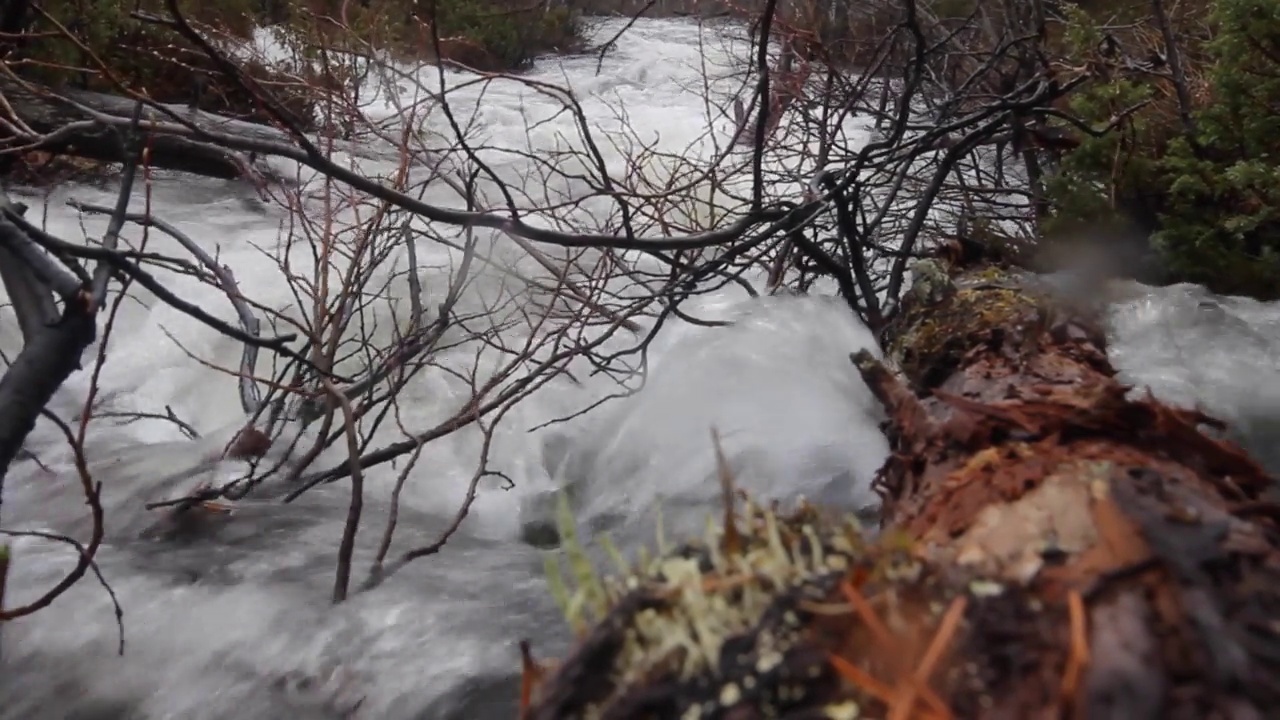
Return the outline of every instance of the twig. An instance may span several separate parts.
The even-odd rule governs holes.
[[[11,547],[7,544],[0,544],[0,612],[3,612],[5,607],[5,593],[11,560]],[[2,626],[0,626],[0,661],[3,661],[3,639]]]
[[[125,649],[125,631],[123,623],[124,611],[117,594],[102,572],[96,560],[82,543],[66,535],[32,530],[24,530],[20,531],[0,529],[0,535],[11,537],[30,537],[59,542],[72,546],[109,596],[117,624],[117,654],[123,657]],[[0,545],[0,557],[3,561],[3,571],[7,570],[12,557],[7,545]],[[4,572],[0,572],[0,621],[8,619],[3,607]]]
[[[229,267],[219,263],[187,235],[168,222],[145,213],[126,213],[123,219],[144,227],[155,227],[178,242],[201,262],[218,280],[221,288],[234,308],[245,332],[256,338],[260,336],[261,323],[241,294],[233,273]],[[261,403],[261,394],[254,380],[259,345],[245,343],[241,362],[239,379],[241,403],[246,414],[254,414]],[[113,211],[106,207],[70,199],[67,204],[80,211],[97,214],[106,214]]]
[[[123,226],[130,201],[137,169],[140,163],[144,145],[138,129],[142,113],[142,103],[135,104],[135,109],[127,137],[121,140],[128,149],[124,154],[126,160],[121,181],[121,189],[118,195],[115,209],[111,212],[109,222],[101,244],[103,250],[109,253],[114,252],[119,243],[119,234]],[[107,288],[113,270],[106,262],[100,261],[94,271],[91,288],[92,301],[98,309],[105,307]]]
[[[399,472],[392,490],[387,520],[368,578],[361,590],[371,589],[382,582],[386,576],[384,568],[386,559],[389,553],[398,521],[401,495],[409,475],[416,466],[424,446],[420,443],[410,455],[405,465]]]
[[[347,596],[350,579],[352,558],[363,506],[363,473],[357,460],[360,455],[359,440],[356,434],[356,418],[349,399],[327,379],[321,378],[324,388],[338,404],[344,417],[344,430],[347,440],[347,449],[351,475],[351,493],[348,511],[339,548],[337,568],[332,598],[334,605],[343,602]]]
[[[189,439],[196,439],[201,435],[192,425],[178,417],[170,405],[165,405],[165,413],[139,412],[127,412],[101,411],[94,413],[99,418],[124,420],[123,425],[129,425],[141,420],[160,420],[170,422],[176,425],[183,434]]]

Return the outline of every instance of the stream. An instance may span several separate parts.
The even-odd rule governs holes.
[[[100,384],[113,410],[158,412],[167,406],[203,434],[192,442],[168,422],[99,423],[86,448],[109,521],[98,565],[123,606],[126,649],[121,657],[112,600],[91,574],[42,612],[5,626],[0,644],[0,717],[4,720],[260,720],[328,718],[510,720],[518,692],[518,640],[529,639],[542,657],[564,652],[567,629],[546,588],[542,552],[527,538],[550,519],[556,487],[568,486],[582,528],[610,532],[620,546],[651,537],[656,506],[663,502],[667,532],[698,531],[718,498],[710,431],[714,426],[742,485],[765,497],[807,497],[857,510],[872,504],[870,482],[886,453],[879,410],[849,364],[848,353],[875,345],[868,330],[831,298],[784,296],[752,299],[733,286],[692,303],[686,312],[733,322],[721,328],[672,321],[651,348],[644,390],[576,421],[541,427],[549,420],[574,413],[611,391],[604,381],[558,379],[509,413],[495,439],[491,463],[513,482],[482,483],[473,513],[441,553],[413,562],[378,587],[330,605],[336,554],[348,502],[346,483],[322,486],[291,503],[251,501],[215,533],[190,540],[152,534],[155,480],[219,445],[243,419],[234,378],[192,361],[183,349],[234,368],[242,346],[157,302],[125,303]],[[1280,305],[1214,296],[1193,285],[1141,290],[1111,311],[1111,357],[1128,381],[1172,402],[1195,405],[1231,423],[1235,434],[1275,470],[1280,462]],[[709,122],[702,97],[702,57],[728,57],[718,40],[701,44],[696,24],[645,19],[621,37],[597,74],[595,57],[548,59],[535,67],[534,78],[573,86],[590,118],[607,127],[620,107],[663,148],[679,153]],[[249,296],[275,308],[294,301],[262,249],[276,245],[286,216],[237,183],[158,173],[150,191],[155,212],[219,255]],[[66,446],[52,425],[42,421],[27,446],[42,462],[18,462],[8,475],[1,519],[8,530],[41,529],[87,537],[87,513]],[[463,431],[429,445],[401,499],[397,548],[431,542],[452,519],[474,467],[479,434]],[[572,117],[552,116],[552,103],[511,82],[491,84],[482,101],[483,123],[489,136],[546,148],[572,129]],[[57,582],[76,562],[73,549],[26,536],[14,540],[7,607],[26,603]],[[45,197],[10,189],[52,233],[70,239],[102,232],[103,218],[81,217],[65,201],[112,204],[113,187],[67,186]],[[439,373],[425,375],[405,389],[406,425],[423,426],[467,390]],[[393,470],[371,474],[365,509],[370,527],[382,527]],[[225,296],[190,279],[175,279],[184,297],[231,319]],[[81,371],[54,397],[53,410],[73,416],[90,384]],[[10,309],[0,314],[0,346],[11,358],[21,341]],[[366,569],[379,533],[365,530],[357,540],[358,575]],[[423,266],[450,262],[441,254],[419,258]],[[528,118],[541,112],[546,120],[527,133]],[[448,349],[464,364],[471,349]]]

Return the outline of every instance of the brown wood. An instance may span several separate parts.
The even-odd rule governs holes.
[[[878,536],[856,530],[848,515],[807,506],[786,513],[747,506],[736,511],[728,531],[673,554],[632,568],[628,582],[595,579],[576,566],[570,619],[587,629],[563,662],[526,663],[526,718],[919,718],[1078,718],[1126,720],[1274,717],[1280,698],[1280,506],[1270,499],[1273,480],[1238,447],[1215,437],[1213,419],[1132,393],[1115,379],[1094,309],[1062,302],[1031,276],[993,267],[956,269],[934,259],[925,263],[888,336],[888,364],[864,352],[853,363],[885,408],[892,452],[876,483],[883,496],[883,527]]]

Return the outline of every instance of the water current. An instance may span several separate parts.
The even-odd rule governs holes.
[[[216,447],[243,418],[233,378],[192,361],[174,339],[201,357],[234,367],[241,346],[157,302],[131,304],[123,309],[101,384],[114,409],[155,412],[166,405],[205,435],[185,441],[171,423],[100,424],[88,448],[110,522],[99,565],[123,606],[127,651],[120,657],[112,602],[90,577],[45,610],[5,627],[0,660],[0,719],[20,720],[363,718],[492,720],[513,718],[520,638],[554,657],[567,633],[543,581],[542,551],[529,542],[530,530],[547,521],[553,488],[569,486],[579,521],[593,530],[608,529],[624,543],[647,535],[656,504],[665,500],[667,527],[696,531],[717,497],[709,431],[714,425],[743,484],[768,497],[801,494],[858,509],[872,501],[867,487],[886,450],[877,410],[846,360],[850,352],[873,344],[870,333],[837,304],[821,297],[748,298],[733,288],[695,303],[701,316],[734,321],[717,329],[672,322],[652,348],[649,380],[637,396],[606,405],[585,420],[528,431],[544,421],[582,408],[608,391],[601,383],[557,381],[506,416],[491,463],[515,483],[483,485],[473,514],[443,552],[410,565],[379,587],[333,607],[328,601],[347,499],[343,484],[322,487],[291,504],[251,502],[216,535],[185,541],[158,539],[146,531],[154,516],[141,505],[161,492],[155,481]],[[1111,355],[1128,380],[1177,403],[1196,404],[1234,424],[1239,435],[1274,466],[1280,401],[1280,306],[1211,295],[1195,286],[1141,290],[1112,311]],[[593,123],[616,123],[620,108],[663,147],[677,152],[709,125],[701,87],[704,57],[725,59],[723,44],[700,41],[696,24],[655,20],[636,23],[597,69],[595,57],[540,61],[533,77],[574,87]],[[152,202],[159,212],[231,266],[247,293],[271,307],[294,302],[260,249],[276,244],[284,214],[236,183],[160,173],[154,181]],[[42,424],[29,445],[46,467],[21,462],[9,475],[3,507],[5,528],[43,528],[85,536],[88,525],[68,457],[52,427]],[[431,445],[402,496],[401,542],[432,539],[455,512],[474,464],[478,436],[461,432]],[[527,134],[526,117],[554,110],[550,102],[512,82],[489,86],[482,105],[485,133],[548,148],[573,120],[556,116]],[[24,602],[59,580],[76,559],[65,545],[29,538],[15,541],[8,606]],[[63,238],[101,232],[102,222],[75,214],[67,199],[110,204],[115,189],[71,185],[46,198],[24,197]],[[429,376],[406,389],[407,422],[426,419],[465,388]],[[89,383],[80,372],[60,391],[52,409],[73,414]],[[211,308],[226,304],[216,290],[175,278],[187,298]],[[0,343],[11,353],[20,341],[11,315],[2,316]],[[373,519],[386,515],[386,492],[370,491],[366,511]],[[362,534],[356,559],[367,561],[374,533]]]

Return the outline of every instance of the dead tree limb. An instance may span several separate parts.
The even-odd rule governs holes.
[[[94,341],[96,310],[87,291],[73,292],[62,295],[63,306],[60,316],[53,324],[42,327],[25,344],[23,349],[0,379],[0,466],[0,501],[2,501],[4,473],[17,455],[26,437],[34,427],[38,416],[62,382],[80,367],[80,355]],[[29,242],[21,232],[5,221],[0,220],[0,241],[11,250],[20,243]],[[74,279],[67,275],[68,284],[74,284]]]
[[[57,319],[58,313],[53,296],[47,286],[43,286],[35,275],[28,271],[23,261],[6,246],[0,244],[0,283],[3,283],[13,307],[24,341],[30,341],[43,327]],[[25,213],[25,206],[13,203],[1,192],[0,203],[20,215]]]
[[[111,130],[100,121],[100,116],[106,116],[127,124],[137,105],[137,100],[106,94],[65,88],[57,91],[22,81],[0,72],[0,95],[9,106],[0,116],[7,128],[0,129],[0,149],[32,151],[39,150],[108,162],[125,162],[125,149]],[[226,179],[238,178],[267,170],[255,166],[248,156],[193,138],[156,132],[148,139],[149,161],[152,167]],[[164,109],[195,127],[240,137],[250,142],[273,143],[289,142],[288,136],[270,127],[235,120],[177,105],[159,105]],[[153,108],[146,115],[168,120]]]
[[[20,207],[9,205],[0,216],[0,241],[10,257],[19,259],[29,274],[62,299],[62,311],[56,322],[32,328],[32,334],[25,342],[22,350],[0,378],[0,504],[3,499],[3,482],[8,469],[54,393],[70,375],[80,369],[82,352],[96,339],[98,310],[102,307],[114,268],[104,261],[99,262],[91,278],[84,276],[83,270],[73,274],[55,262],[17,222],[21,220]],[[102,251],[114,252],[142,153],[142,143],[138,128],[141,116],[141,106],[135,106],[128,135],[118,134],[113,141],[123,149],[126,164],[116,205],[102,243]]]

